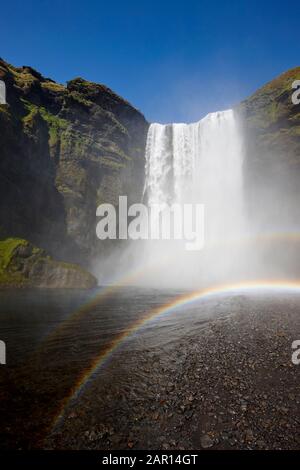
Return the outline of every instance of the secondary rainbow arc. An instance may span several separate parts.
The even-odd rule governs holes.
[[[116,351],[148,322],[154,319],[158,319],[162,315],[168,314],[183,306],[215,295],[245,291],[251,291],[255,290],[260,291],[268,290],[279,291],[290,291],[300,293],[300,280],[260,280],[258,281],[247,281],[236,283],[219,285],[198,290],[181,295],[168,303],[160,306],[149,311],[140,319],[124,332],[119,335],[114,341],[112,341],[106,350],[101,352],[92,362],[89,368],[80,375],[70,393],[63,401],[58,412],[55,417],[52,428],[56,426],[64,416],[65,411],[69,404],[76,400],[85,387],[93,378],[97,373],[101,367],[105,365]]]

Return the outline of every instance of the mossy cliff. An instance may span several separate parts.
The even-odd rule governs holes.
[[[293,82],[300,79],[300,66],[284,73],[264,86],[238,106],[237,110],[241,118],[242,129],[245,137],[245,153],[244,172],[246,179],[246,191],[248,208],[252,215],[263,223],[275,225],[284,228],[290,227],[300,220],[300,105],[293,104],[292,96],[295,91],[292,87]]]
[[[96,279],[90,274],[78,266],[72,264],[56,261],[47,255],[45,251],[35,247],[26,240],[14,238],[10,238],[0,241],[0,287],[15,287],[76,288],[88,288],[95,287],[97,283]]]
[[[7,90],[7,105],[0,105],[0,240],[11,247],[11,238],[25,239],[44,250],[59,261],[76,262],[87,268],[91,261],[115,245],[96,240],[96,207],[103,202],[117,204],[119,195],[128,195],[129,203],[141,201],[144,178],[144,152],[148,124],[142,114],[104,85],[96,84],[77,77],[63,86],[42,75],[30,67],[15,67],[0,59],[0,80],[4,80]],[[263,87],[236,107],[245,139],[245,155],[244,168],[247,211],[260,222],[267,225],[289,227],[300,220],[300,105],[292,104],[292,83],[300,78],[300,66],[283,74]],[[13,284],[7,279],[15,279],[17,284],[31,284],[23,276],[24,272],[29,272],[33,279],[38,265],[32,251],[25,264],[18,248],[14,253],[14,262],[6,265],[7,255],[5,249],[0,256],[2,283]],[[47,268],[41,271],[46,275],[55,262],[43,252],[38,255]],[[64,265],[51,271],[59,277]],[[17,255],[21,257],[21,270],[16,269]]]
[[[78,78],[72,80],[65,86],[58,84],[42,75],[30,67],[15,67],[0,59],[0,79],[6,83],[8,105],[0,105],[0,238],[11,237],[24,238],[45,249],[56,258],[80,263],[88,267],[90,261],[103,250],[103,245],[96,237],[96,207],[103,202],[117,204],[119,195],[126,194],[134,203],[140,200],[143,186],[145,141],[148,125],[141,113],[107,87]]]

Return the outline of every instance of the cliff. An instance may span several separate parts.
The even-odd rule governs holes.
[[[97,286],[97,280],[90,274],[78,266],[72,264],[56,261],[47,255],[45,251],[33,246],[26,240],[14,238],[10,238],[0,241],[0,287],[16,287],[73,288],[91,288]]]
[[[103,202],[117,204],[119,195],[126,194],[135,202],[140,199],[143,186],[145,141],[148,125],[141,113],[107,87],[78,78],[73,79],[63,86],[45,77],[30,67],[15,67],[0,59],[0,79],[6,83],[8,105],[0,105],[0,238],[17,237],[26,239],[47,251],[56,258],[88,266],[91,259],[100,253],[103,246],[96,237],[96,207]]]
[[[293,92],[292,83],[300,78],[300,66],[284,73],[264,86],[247,99],[242,102],[237,108],[241,121],[242,128],[245,139],[245,153],[244,172],[246,180],[246,191],[248,208],[252,216],[264,224],[288,228],[295,224],[299,220],[300,214],[300,191],[299,187],[300,173],[300,105],[293,104],[292,99]]]
[[[78,78],[69,81],[66,86],[56,83],[28,66],[15,67],[0,59],[0,79],[6,83],[8,105],[0,105],[0,240],[10,246],[10,239],[20,239],[29,244],[31,252],[24,266],[24,259],[17,248],[12,265],[5,265],[5,250],[0,251],[0,262],[2,266],[2,285],[6,276],[11,277],[17,265],[22,267],[17,271],[21,284],[38,285],[35,275],[37,267],[43,265],[41,273],[46,285],[55,285],[54,272],[63,285],[93,285],[94,280],[75,276],[74,268],[64,265],[65,261],[89,267],[90,261],[116,247],[118,241],[99,241],[96,237],[96,207],[102,203],[111,203],[117,206],[119,195],[128,195],[129,203],[141,200],[144,178],[144,153],[148,124],[141,113],[107,87]],[[283,74],[263,87],[236,107],[245,140],[244,172],[247,213],[261,225],[291,228],[300,216],[300,105],[292,104],[292,83],[300,78],[300,66]],[[45,260],[36,264],[34,250],[40,250],[38,258]],[[24,280],[24,272],[28,273],[29,282]]]

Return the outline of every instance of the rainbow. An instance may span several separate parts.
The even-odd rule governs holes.
[[[119,290],[123,287],[127,286],[132,285],[140,279],[145,269],[139,269],[130,272],[124,276],[119,278],[114,284],[100,287],[102,288],[97,288],[96,295],[94,290],[92,291],[90,296],[88,300],[75,311],[74,311],[60,324],[46,335],[43,340],[39,347],[35,352],[35,354],[39,353],[44,346],[45,342],[50,340],[61,333],[70,326],[71,323],[79,319],[90,311],[98,305],[104,300],[115,294]],[[148,270],[154,269],[154,265],[150,265]]]
[[[131,285],[138,284],[146,272],[158,270],[162,263],[167,260],[165,258],[154,263],[154,262],[145,267],[134,270],[119,278],[112,284],[102,287],[100,291],[97,289],[96,295],[92,292],[90,299],[75,311],[70,314],[61,324],[45,336],[44,341],[48,340],[60,333],[74,321],[83,316],[96,306],[103,300],[117,292],[120,288]],[[215,243],[207,245],[207,249],[214,249],[219,246],[235,245],[235,246],[261,242],[284,241],[288,241],[294,243],[300,243],[300,232],[292,229],[288,231],[270,231],[260,234],[256,234],[238,239],[231,240],[223,243]],[[40,346],[43,347],[43,342]]]
[[[148,322],[158,318],[163,315],[169,314],[182,307],[213,296],[222,294],[232,294],[238,292],[253,291],[251,290],[260,291],[271,290],[276,292],[281,291],[287,291],[300,293],[300,280],[291,281],[283,280],[262,280],[258,281],[249,281],[232,284],[225,284],[206,288],[183,294],[168,303],[153,309],[148,312],[128,329],[111,342],[105,351],[102,351],[92,362],[89,368],[84,371],[80,376],[72,389],[70,394],[63,400],[58,413],[56,415],[51,428],[52,429],[63,419],[66,409],[71,402],[77,399],[84,388],[93,378],[97,373],[101,367],[105,365],[116,351]]]

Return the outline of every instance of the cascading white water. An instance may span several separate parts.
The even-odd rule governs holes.
[[[244,278],[247,274],[250,256],[245,256],[245,250],[240,242],[244,230],[243,163],[242,140],[234,112],[229,110],[210,114],[198,122],[190,124],[153,124],[149,127],[145,157],[145,182],[143,202],[151,208],[158,205],[169,207],[175,204],[204,204],[204,230],[205,234],[204,249],[189,251],[186,246],[186,238],[179,240],[175,237],[164,239],[149,238],[134,242],[120,255],[109,257],[106,263],[107,269],[101,264],[101,270],[110,273],[111,266],[117,265],[119,270],[127,273],[129,265],[134,272],[138,272],[139,276],[134,275],[134,283],[159,287],[197,287]],[[150,233],[161,225],[161,217],[149,218]],[[176,231],[180,225],[174,217],[172,223]]]
[[[244,178],[243,157],[243,140],[235,113],[231,110],[209,114],[199,122],[190,124],[153,124],[149,127],[146,149],[145,182],[143,202],[151,208],[189,203],[204,205],[204,230],[205,234],[204,249],[190,251],[185,242],[176,237],[152,237],[152,227],[155,234],[161,226],[161,217],[149,217],[150,236],[130,244],[121,257],[113,255],[107,262],[107,266],[122,266],[121,272],[127,273],[129,266],[135,274],[132,282],[149,286],[162,287],[197,288],[252,279],[274,277],[274,273],[281,278],[299,272],[293,261],[296,257],[293,250],[282,249],[283,245],[276,245],[277,253],[264,236],[265,227],[253,214],[253,200],[267,212],[273,213],[274,209],[265,200],[260,190],[256,199],[253,195],[253,185],[249,193],[249,175]],[[173,224],[177,234],[182,226],[173,216]],[[277,197],[273,204],[278,204],[282,199],[280,190]],[[148,220],[149,211],[145,210],[142,217]],[[247,210],[250,199],[252,212]],[[292,201],[286,209],[294,206]],[[248,185],[244,185],[244,180],[248,180]],[[103,270],[103,262],[99,270]]]
[[[152,124],[149,129],[146,150],[146,158],[144,199],[150,208],[156,204],[165,205],[192,203],[203,203],[205,209],[204,224],[205,242],[203,251],[187,252],[183,246],[173,241],[157,243],[146,242],[144,257],[144,264],[158,260],[160,264],[159,269],[149,282],[171,285],[201,285],[219,280],[226,280],[235,275],[243,263],[236,240],[242,237],[244,226],[243,179],[243,162],[242,141],[234,111],[228,110],[209,114],[198,122],[190,124]]]
[[[193,202],[203,203],[205,207],[205,238],[207,244],[222,242],[238,236],[243,226],[243,207],[242,142],[233,110],[228,110],[221,112],[211,113],[197,123],[187,124],[173,124],[169,125],[153,124],[149,128],[146,150],[146,168],[145,191],[150,208],[153,204],[165,204]]]

